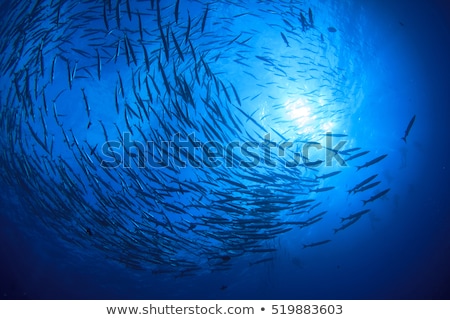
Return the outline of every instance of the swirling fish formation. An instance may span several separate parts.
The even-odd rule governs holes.
[[[353,39],[346,40],[326,18],[325,7],[313,9],[306,5],[287,1],[218,1],[207,3],[191,1],[139,1],[123,0],[87,1],[37,0],[3,5],[0,67],[1,71],[1,179],[14,191],[27,214],[37,216],[48,229],[56,232],[59,238],[88,252],[99,252],[111,261],[117,261],[132,269],[179,276],[231,269],[236,260],[244,259],[254,265],[272,261],[278,248],[275,239],[285,233],[300,232],[323,220],[329,210],[321,201],[322,194],[342,193],[342,187],[333,187],[335,176],[351,169],[348,164],[369,153],[358,147],[344,149],[325,147],[332,159],[321,159],[305,153],[304,144],[319,150],[322,146],[316,139],[347,138],[347,133],[330,133],[336,124],[343,123],[358,105],[363,90],[353,76],[361,72],[359,56],[349,55],[356,45]],[[367,190],[385,185],[371,174],[348,192],[365,194],[364,205],[381,197],[390,190],[384,187],[369,197]],[[335,231],[344,230],[371,210],[364,208],[345,217]],[[330,170],[322,165],[340,158],[342,168]],[[325,245],[331,239],[318,239],[302,247]],[[359,165],[361,169],[383,160],[384,155]]]

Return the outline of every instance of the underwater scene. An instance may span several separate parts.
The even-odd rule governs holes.
[[[445,1],[307,0],[303,1],[221,0],[37,0],[29,1],[2,1],[0,8],[0,185],[0,294],[2,299],[450,299],[450,163],[449,159],[450,83],[450,10]]]

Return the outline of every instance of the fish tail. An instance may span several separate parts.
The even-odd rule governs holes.
[[[362,200],[364,207],[368,201],[366,200]]]
[[[402,137],[401,139],[406,143],[407,143],[406,138],[407,137]]]

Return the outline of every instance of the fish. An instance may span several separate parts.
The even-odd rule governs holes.
[[[163,30],[161,26],[160,31],[161,39],[163,43],[164,53],[165,53],[166,61],[168,61],[170,56],[169,50],[169,46],[168,41],[165,36]]]
[[[323,192],[330,191],[336,188],[333,186],[331,187],[326,187],[313,189],[309,189],[310,194],[311,193],[313,192],[318,193]]]
[[[317,176],[316,174],[316,179],[325,179],[336,175],[341,173],[343,171],[336,171],[326,174],[324,174],[320,176]]]
[[[302,12],[300,12],[300,19],[299,19],[302,25],[302,31],[306,31],[307,26],[308,28],[308,23],[306,22],[306,18],[304,16]]]
[[[158,68],[161,73],[163,80],[165,86],[168,94],[170,95],[171,91],[170,85],[164,70],[160,61],[160,59],[158,59]]]
[[[366,168],[379,162],[388,156],[385,154],[367,162],[361,166],[357,166],[357,171],[358,171],[363,168]]]
[[[143,31],[144,33],[143,29],[141,16],[139,10],[137,10],[138,22],[139,31],[140,39],[141,43],[142,43],[144,39],[143,38]]]
[[[343,218],[341,216],[341,222],[343,222],[347,220],[352,220],[356,218],[360,219],[359,218],[363,215],[366,214],[372,210],[370,209],[366,209],[361,211],[360,211]]]
[[[120,71],[117,71],[118,77],[118,81],[120,92],[123,98],[125,97],[125,94],[123,82],[120,74]]]
[[[340,154],[343,155],[348,155],[348,154],[361,149],[360,147],[356,147],[358,148],[353,148],[340,151]]]
[[[404,135],[401,139],[406,143],[407,142],[406,138],[407,138],[414,123],[416,118],[416,115],[414,115],[411,119],[408,125]]]
[[[373,188],[381,183],[381,181],[377,181],[377,182],[372,183],[360,188],[356,189],[354,192],[355,194],[359,192],[363,192],[368,190],[372,188]]]
[[[334,33],[338,30],[337,29],[331,26],[329,28],[328,26],[328,30],[330,33]]]
[[[379,174],[375,174],[367,178],[361,182],[356,185],[356,186],[349,190],[348,189],[348,193],[356,192],[354,191],[358,189],[359,189],[376,178],[378,175]]]
[[[207,16],[209,9],[209,4],[207,4],[202,20],[201,31],[203,33],[205,28],[207,17]]]
[[[249,262],[249,266],[251,266],[259,264],[273,261],[274,258],[272,257],[268,257],[270,258],[266,258],[258,260],[253,262]]]
[[[309,23],[311,27],[314,27],[314,23],[313,14],[311,8],[308,9]]]
[[[361,152],[352,156],[351,156],[348,158],[344,160],[347,161],[353,160],[357,158],[365,155],[369,153],[371,151],[364,151],[362,152]]]
[[[175,7],[174,16],[175,14],[175,21],[178,25],[179,12],[179,8],[180,0],[176,0]]]
[[[289,43],[285,35],[281,32],[280,31],[281,36],[287,47],[290,47]]]
[[[45,68],[44,63],[43,49],[44,45],[44,41],[42,39],[39,48],[39,50],[38,59],[40,63],[40,72],[42,77],[44,77]]]
[[[150,89],[150,87],[148,81],[148,76],[147,78],[146,76],[144,81],[146,89],[147,95],[150,101],[150,103],[153,103],[153,95]]]
[[[147,50],[145,46],[145,45],[142,44],[142,48],[144,53],[144,60],[146,68],[146,71],[149,72],[150,70],[150,62]]]
[[[337,137],[341,138],[344,137],[348,137],[348,135],[346,134],[336,134],[329,132],[320,135],[327,137]]]
[[[117,63],[117,59],[120,55],[120,47],[121,39],[118,39],[116,47],[116,50],[114,56],[114,63]]]
[[[319,218],[311,220],[310,220],[303,222],[301,226],[300,225],[300,229],[302,229],[309,226],[313,225],[319,222],[324,218],[320,217]]]
[[[184,60],[184,56],[180,47],[173,32],[171,32],[172,36],[172,39],[176,49],[178,53],[178,54],[182,60],[183,62]]]
[[[85,102],[86,113],[87,113],[88,118],[90,118],[90,110],[91,110],[89,105],[87,97],[85,93],[85,88],[81,88],[82,93],[84,102]]]
[[[129,39],[126,34],[124,34],[124,38],[125,46],[130,54],[132,58],[135,65],[137,65],[137,61],[135,53],[132,45]]]
[[[355,223],[360,219],[362,215],[360,215],[350,220],[346,223],[342,225],[338,228],[335,228],[334,231],[335,235],[338,232],[346,229]]]
[[[288,20],[284,19],[282,19],[285,23],[287,25],[293,30],[295,30],[295,28]]]
[[[51,74],[50,78],[50,82],[53,84],[55,72],[55,68],[56,64],[57,56],[55,56],[52,61],[51,73],[49,74]]]
[[[240,107],[241,105],[241,101],[237,92],[233,84],[231,82],[230,84],[231,86],[236,99],[239,105]]]
[[[102,68],[100,55],[98,49],[96,49],[97,55],[97,69],[98,79],[100,82],[101,78],[101,70]]]
[[[390,188],[389,188],[387,189],[386,189],[369,198],[368,200],[362,200],[364,205],[365,205],[370,202],[372,202],[382,197],[387,194],[390,190]]]
[[[311,247],[314,247],[326,244],[332,241],[328,239],[327,240],[319,241],[320,242],[315,242],[307,244],[303,244],[303,249]]]
[[[68,82],[70,90],[72,89],[72,80],[73,82],[72,74],[72,70],[71,72],[69,61],[67,61],[67,66],[68,78]]]
[[[130,22],[131,20],[132,22],[132,18],[130,4],[130,0],[126,0],[126,4],[127,14]]]
[[[117,0],[116,4],[115,13],[116,13],[115,15],[116,19],[117,27],[120,31],[121,27],[120,18],[120,0]]]

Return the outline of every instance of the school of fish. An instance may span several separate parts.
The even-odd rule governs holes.
[[[121,0],[87,1],[36,0],[2,5],[0,76],[1,182],[16,194],[21,206],[61,239],[86,252],[100,252],[106,259],[119,262],[128,268],[179,277],[230,270],[236,261],[246,261],[249,267],[272,262],[279,247],[275,240],[284,234],[299,233],[336,213],[342,221],[334,226],[334,234],[346,229],[371,212],[371,205],[390,191],[388,183],[366,168],[377,169],[388,154],[353,145],[346,129],[334,129],[347,120],[360,101],[363,89],[353,76],[362,72],[357,55],[350,61],[341,57],[357,46],[357,39],[344,37],[340,25],[326,19],[325,9],[297,1],[250,1],[222,0],[210,2],[179,0]],[[348,212],[343,208],[329,208],[325,202],[336,193],[357,199],[359,210]],[[331,168],[325,165],[324,153],[306,155],[301,148],[306,145],[334,156]],[[339,178],[346,174],[356,175],[361,182],[345,191]],[[299,249],[328,245],[332,237],[298,244]],[[220,154],[226,159],[218,166],[211,154]],[[351,141],[346,146],[334,148],[340,139]],[[332,138],[333,145],[322,148],[324,141]],[[411,132],[413,117],[403,139]]]

